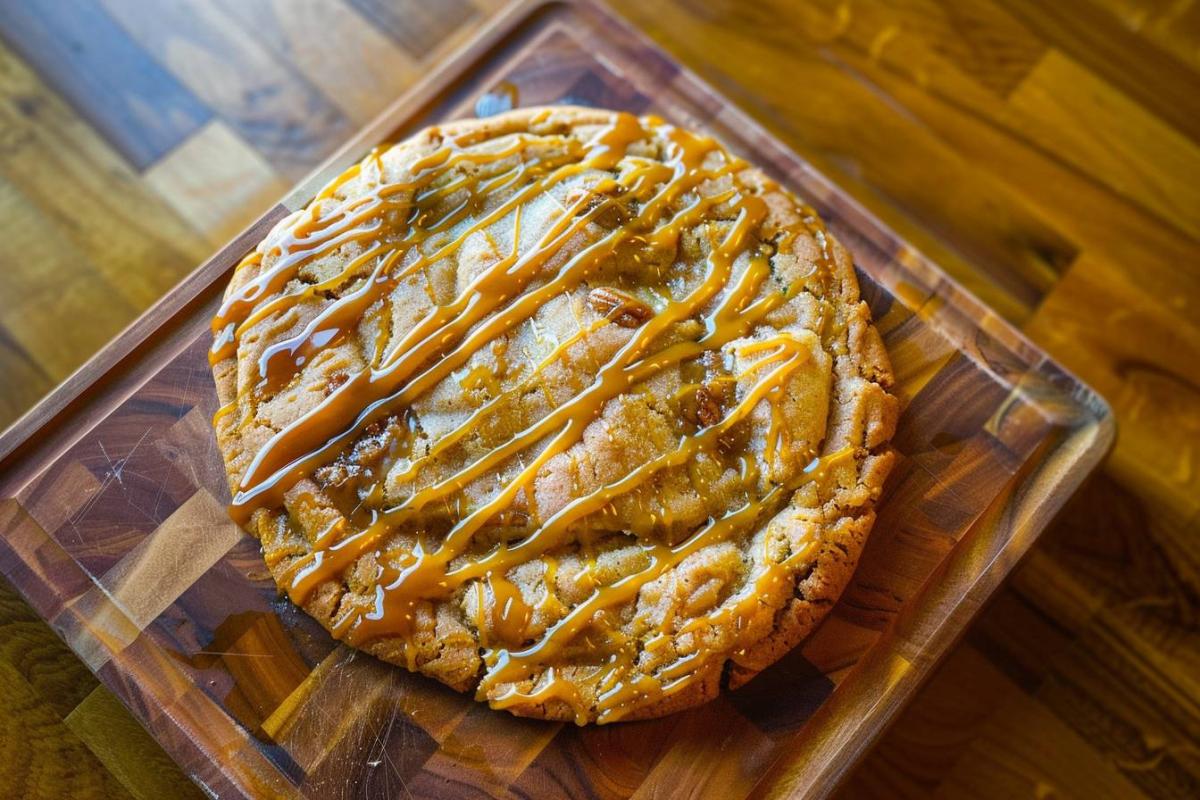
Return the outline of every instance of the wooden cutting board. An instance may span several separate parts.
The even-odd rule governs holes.
[[[732,105],[630,30],[588,3],[535,3],[516,7],[347,144],[337,157],[212,259],[0,439],[0,569],[199,784],[220,798],[504,794],[516,796],[628,797],[685,794],[742,797],[782,757],[804,764],[792,787],[799,796],[824,795],[874,740],[1112,442],[1112,421],[1105,403]],[[683,125],[710,131],[815,205],[850,250],[892,358],[905,411],[894,443],[901,455],[856,577],[824,625],[806,643],[744,688],[699,709],[657,721],[588,728],[516,719],[334,643],[315,623],[278,598],[256,547],[224,514],[228,495],[210,424],[217,402],[206,358],[209,319],[234,263],[282,216],[306,203],[317,187],[375,145],[440,119],[501,110],[512,103],[572,102],[660,114]]]

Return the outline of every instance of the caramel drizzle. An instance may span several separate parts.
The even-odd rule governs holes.
[[[577,215],[591,197],[581,197],[526,254],[517,259],[515,253],[480,274],[452,303],[439,307],[400,339],[381,368],[357,373],[300,420],[277,434],[260,450],[243,477],[242,488],[232,503],[235,516],[247,521],[252,503],[259,507],[276,507],[291,485],[345,448],[366,426],[419,397],[468,360],[477,348],[521,324],[547,300],[585,277],[585,273],[630,234],[622,228],[576,256],[556,279],[523,297],[467,335],[468,330],[504,302],[519,295],[537,271],[559,248],[611,205],[607,200],[586,214]],[[469,234],[505,216],[501,212],[513,204],[513,199],[472,226],[435,255],[416,263],[431,262],[455,252]],[[613,161],[606,143],[591,158],[559,169],[560,179],[588,168],[602,168]],[[676,179],[645,206],[657,210],[688,187],[688,183]],[[631,196],[655,187],[639,170]],[[415,378],[413,372],[433,358],[441,358]],[[524,200],[537,193],[527,188],[516,195]],[[690,164],[681,164],[676,172],[693,172]],[[443,348],[450,342],[462,341],[446,353]],[[684,154],[698,160],[699,154],[694,150]],[[349,427],[344,427],[346,419],[355,419]],[[645,136],[639,125],[637,139]],[[290,461],[294,453],[306,454]],[[602,182],[592,193],[607,186]],[[622,130],[618,124],[611,133]]]
[[[518,474],[478,508],[459,514],[451,531],[436,545],[419,538],[413,550],[380,560],[373,608],[347,608],[333,623],[334,634],[356,644],[380,636],[404,637],[411,668],[416,649],[408,639],[420,604],[449,597],[472,581],[476,590],[475,620],[488,669],[478,689],[496,707],[558,698],[584,722],[590,709],[576,688],[545,664],[609,610],[635,599],[641,588],[695,552],[766,520],[800,483],[817,478],[845,453],[814,460],[808,473],[704,525],[678,545],[642,544],[646,568],[608,585],[594,585],[588,598],[559,617],[535,643],[524,642],[535,612],[563,607],[552,592],[557,563],[547,554],[570,542],[576,525],[667,469],[687,464],[701,451],[710,451],[762,401],[773,406],[768,459],[790,446],[772,402],[815,347],[817,337],[783,333],[742,345],[742,353],[764,353],[741,377],[762,374],[720,420],[682,438],[675,450],[647,461],[619,480],[576,498],[522,538],[458,565],[486,523],[509,508],[551,458],[573,447],[607,402],[663,370],[745,337],[800,287],[761,293],[771,276],[766,257],[752,254],[740,274],[733,269],[738,257],[750,251],[768,210],[760,198],[735,189],[681,203],[703,184],[744,168],[715,142],[650,119],[621,114],[586,145],[558,137],[562,157],[526,160],[530,137],[516,136],[500,149],[478,150],[476,135],[449,142],[411,166],[412,180],[386,184],[379,151],[326,186],[308,210],[297,215],[269,251],[275,262],[232,294],[214,318],[213,363],[234,355],[242,336],[255,324],[362,277],[362,283],[326,306],[298,334],[269,346],[259,359],[259,384],[239,390],[271,394],[286,386],[305,364],[342,339],[373,304],[384,301],[399,282],[456,253],[468,237],[511,215],[516,229],[511,252],[483,271],[451,301],[435,307],[386,349],[381,339],[369,366],[333,390],[316,408],[277,433],[256,453],[235,496],[231,513],[244,524],[256,510],[277,508],[294,484],[347,450],[374,422],[396,415],[457,370],[477,351],[527,321],[551,298],[573,291],[620,246],[635,239],[644,244],[673,244],[684,231],[707,225],[714,207],[732,208],[737,214],[720,241],[709,230],[710,250],[703,280],[679,300],[666,297],[661,310],[644,320],[580,393],[490,452],[389,508],[378,508],[382,485],[369,486],[371,524],[347,537],[343,520],[328,528],[290,568],[289,595],[298,603],[437,502],[449,504],[467,483],[545,442]],[[631,651],[624,646],[592,676],[600,721],[609,721],[687,686],[708,660],[698,650],[651,675],[637,674]],[[494,395],[393,479],[410,483],[438,456],[477,428],[498,406],[536,382],[542,369],[565,356],[569,346],[595,329],[583,327],[558,345],[514,387]],[[596,181],[528,247],[520,248],[520,217],[526,202],[586,170],[617,171]],[[635,218],[578,251],[544,283],[536,283],[550,259],[602,214],[628,210],[639,202]],[[779,563],[766,559],[763,574],[716,613],[740,623],[769,583],[785,580],[806,549]],[[304,266],[353,241],[365,247],[337,276],[285,292]],[[517,564],[546,557],[546,596],[532,607],[504,574]],[[498,161],[519,154],[520,164],[485,181],[465,174],[440,184],[459,165]],[[336,202],[339,188],[372,172],[374,191],[321,217],[321,205]],[[700,316],[705,334],[653,352],[652,345],[676,324]],[[664,161],[627,157],[628,146],[656,134],[669,143]],[[481,197],[516,186],[512,194],[486,214],[470,219]],[[456,237],[426,256],[416,249],[432,236],[454,229]],[[468,197],[436,219],[431,209],[462,189]],[[747,487],[759,480],[749,455],[742,459]],[[264,252],[249,255],[238,269],[263,268]],[[663,630],[646,645],[650,650],[678,634]],[[713,153],[720,155],[717,168],[702,166]],[[532,677],[536,685],[526,692],[515,687]],[[233,412],[237,400],[217,413],[219,419]],[[647,527],[667,522],[651,512]],[[826,239],[817,237],[828,261]],[[814,214],[809,227],[821,233]]]

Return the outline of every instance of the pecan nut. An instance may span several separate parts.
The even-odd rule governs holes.
[[[588,303],[594,311],[623,327],[630,328],[637,327],[649,320],[653,315],[653,311],[647,304],[620,291],[607,287],[601,287],[592,290],[588,295]]]
[[[719,397],[706,385],[701,385],[696,393],[696,409],[697,421],[706,428],[718,423],[724,417]]]

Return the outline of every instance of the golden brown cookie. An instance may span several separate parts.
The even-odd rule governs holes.
[[[723,683],[736,688],[812,631],[848,582],[874,518],[873,506],[893,458],[886,448],[897,416],[887,355],[860,296],[850,258],[810,209],[712,139],[657,120],[601,110],[551,107],[441,125],[371,155],[327,186],[307,208],[283,220],[237,269],[214,323],[213,369],[223,405],[214,422],[234,494],[233,514],[258,538],[278,586],[343,641],[521,715],[586,722],[653,717],[711,699]]]

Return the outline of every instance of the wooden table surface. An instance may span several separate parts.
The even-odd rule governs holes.
[[[1101,473],[1082,491],[845,788],[845,797],[1200,797],[1200,286],[1200,4],[1186,0],[902,0],[769,0],[615,0],[620,12],[760,120],[1108,398],[1119,421],[1119,441]],[[0,4],[0,425],[13,420],[446,53],[484,25],[500,3],[492,0],[39,0]],[[8,587],[0,584],[0,797],[199,797],[195,789],[122,707]]]

